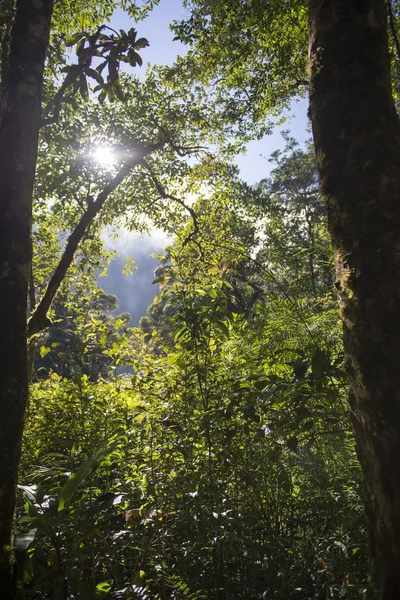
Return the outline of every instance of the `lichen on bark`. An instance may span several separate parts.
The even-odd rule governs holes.
[[[326,199],[329,225],[335,254],[337,284],[343,326],[346,363],[350,384],[349,407],[366,486],[367,504],[378,584],[385,600],[400,597],[400,473],[397,462],[400,455],[400,284],[399,234],[400,230],[400,126],[391,92],[387,30],[387,19],[384,0],[337,0],[333,3],[322,0],[309,0],[310,108],[322,192]]]

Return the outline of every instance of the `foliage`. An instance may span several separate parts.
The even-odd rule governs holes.
[[[56,17],[48,54],[41,135],[34,196],[33,262],[30,297],[33,314],[46,294],[76,232],[79,238],[49,306],[54,327],[36,337],[38,379],[33,382],[25,432],[15,547],[21,598],[110,598],[271,599],[358,598],[368,586],[365,518],[361,505],[360,475],[345,405],[347,389],[343,368],[342,342],[332,280],[332,259],[311,147],[301,149],[286,135],[286,150],[272,154],[272,174],[253,189],[242,182],[228,160],[250,138],[268,131],[265,114],[278,116],[305,84],[306,12],[304,2],[235,2],[187,1],[192,16],[173,26],[178,37],[193,47],[173,68],[150,68],[144,81],[120,70],[121,61],[137,67],[147,44],[134,30],[114,32],[104,24],[117,3],[67,0],[56,4]],[[145,232],[151,223],[175,234],[175,242],[160,259],[155,281],[160,293],[137,329],[128,329],[128,315],[110,315],[116,304],[100,290],[95,280],[96,271],[104,266],[101,233],[106,224]],[[157,1],[136,4],[120,3],[135,19],[143,18]],[[104,144],[114,152],[114,160],[107,167],[95,160],[94,149]],[[2,57],[6,51],[11,7],[1,12]],[[114,367],[129,364],[134,373],[113,377]]]
[[[71,378],[76,375],[87,375],[91,381],[95,381],[100,377],[109,377],[112,373],[114,368],[114,362],[108,354],[117,346],[123,343],[125,333],[131,318],[130,313],[112,314],[119,306],[116,297],[96,289],[92,297],[87,295],[88,285],[85,289],[86,297],[81,297],[82,289],[77,286],[67,294],[60,293],[54,307],[53,327],[43,333],[36,342],[40,353],[36,353],[35,376],[39,378],[47,377],[48,372],[54,372],[63,377]]]
[[[172,67],[170,76],[184,79],[207,87],[209,98],[213,98],[220,109],[221,118],[236,124],[238,134],[242,135],[244,129],[252,129],[253,135],[260,137],[268,130],[271,116],[279,120],[285,120],[292,98],[304,96],[307,91],[309,79],[307,70],[308,26],[307,2],[300,0],[281,1],[277,0],[258,0],[246,1],[234,0],[228,3],[224,0],[182,0],[187,12],[185,18],[171,25],[177,39],[189,46],[186,57],[177,59],[176,65]],[[400,50],[398,30],[400,9],[398,0],[389,0],[385,3],[387,8],[392,80],[394,95],[398,98]]]
[[[26,507],[20,506],[19,560],[27,598],[53,597],[100,598],[288,598],[358,597],[366,587],[366,528],[360,497],[360,475],[345,407],[347,390],[342,365],[341,335],[330,281],[320,265],[330,261],[317,192],[312,185],[314,168],[307,153],[295,148],[278,157],[273,179],[254,189],[241,185],[234,173],[214,179],[207,190],[203,189],[194,205],[196,220],[185,223],[161,264],[155,280],[161,289],[142,328],[125,332],[126,342],[109,357],[133,364],[134,375],[91,382],[87,376],[61,379],[58,374],[34,384],[26,431],[21,478]],[[271,236],[280,222],[302,224],[308,209],[323,247],[323,260],[316,255],[316,289],[309,285],[309,277],[298,275],[309,267],[310,246],[301,231],[290,238],[290,253]],[[288,256],[298,255],[298,270],[287,268]],[[261,205],[268,218],[257,218]],[[294,196],[285,196],[290,186]]]
[[[230,3],[208,0],[188,0],[183,4],[190,10],[187,18],[172,25],[177,38],[191,46],[187,56],[177,63],[176,69],[193,79],[211,87],[224,118],[230,121],[248,121],[257,124],[257,136],[264,132],[262,125],[267,115],[282,116],[283,109],[287,108],[292,97],[302,93],[307,85],[306,61],[307,51],[307,6],[303,0],[280,2],[275,0],[246,2],[235,1]]]
[[[285,132],[286,148],[282,151],[276,151],[271,155],[270,162],[276,163],[269,177],[259,183],[261,194],[260,204],[265,215],[263,222],[265,240],[263,252],[263,261],[267,264],[273,265],[274,271],[280,281],[289,283],[291,295],[304,294],[323,296],[332,291],[333,275],[333,268],[329,236],[326,227],[327,221],[325,204],[319,194],[319,183],[314,151],[310,143],[304,150]]]

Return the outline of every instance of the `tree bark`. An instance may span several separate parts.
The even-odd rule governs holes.
[[[12,570],[12,536],[17,478],[25,410],[28,392],[27,345],[26,329],[27,299],[31,257],[31,229],[32,195],[37,153],[41,106],[41,94],[45,59],[48,43],[53,0],[18,0],[10,41],[8,57],[2,74],[5,79],[2,89],[0,133],[0,597],[6,600],[14,597]]]
[[[365,483],[367,511],[369,518],[379,593],[384,600],[400,599],[400,261],[400,126],[391,92],[387,30],[387,18],[384,0],[309,0],[310,111],[322,191],[327,203],[328,221],[334,248],[337,281],[343,325],[346,366],[350,382],[350,412]]]

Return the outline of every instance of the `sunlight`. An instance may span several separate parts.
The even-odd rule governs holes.
[[[96,162],[100,165],[106,168],[113,168],[116,158],[115,154],[112,149],[113,148],[101,145],[99,145],[94,148],[93,153],[93,157]]]

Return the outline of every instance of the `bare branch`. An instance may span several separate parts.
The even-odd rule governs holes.
[[[197,152],[207,152],[207,148],[204,146],[184,146],[173,143],[172,140],[169,140],[168,143],[175,152],[181,157],[196,153]]]

